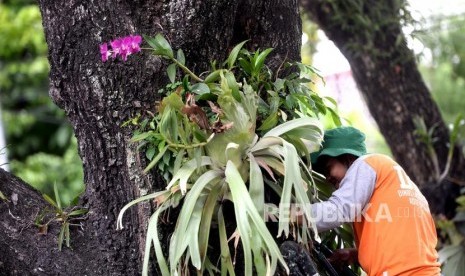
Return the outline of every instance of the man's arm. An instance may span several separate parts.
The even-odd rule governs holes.
[[[311,209],[312,216],[316,223],[317,228],[319,233],[339,226],[346,222],[353,222],[362,212],[372,195],[375,188],[376,178],[376,173],[371,166],[366,163],[361,156],[349,168],[345,176],[340,184],[340,188],[336,190],[328,200],[323,202],[312,204]]]

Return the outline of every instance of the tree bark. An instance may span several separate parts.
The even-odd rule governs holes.
[[[60,252],[57,245],[57,239],[61,223],[50,223],[48,234],[44,235],[39,234],[39,229],[33,222],[48,205],[41,195],[27,184],[4,170],[0,169],[0,190],[8,200],[0,200],[0,212],[1,216],[0,227],[0,275],[80,275],[84,273],[91,275],[97,272],[91,269],[94,264],[92,260],[98,258],[99,251],[86,249],[92,247],[89,238],[83,238],[86,234],[86,230],[73,231],[72,238],[73,250],[64,250]],[[90,269],[82,269],[88,265]]]
[[[35,228],[31,226],[34,214],[47,204],[38,194],[16,178],[1,172],[0,190],[10,199],[15,192],[22,203],[2,203],[0,214],[8,219],[1,224],[0,239],[2,243],[0,270],[6,275],[136,275],[140,273],[147,221],[154,208],[150,203],[139,204],[126,214],[124,221],[125,230],[116,231],[116,218],[121,208],[130,201],[153,191],[163,189],[165,185],[160,176],[154,173],[147,175],[142,173],[145,163],[136,150],[136,146],[130,143],[131,129],[121,127],[125,121],[148,110],[153,111],[158,89],[163,88],[167,81],[164,61],[147,53],[142,53],[129,57],[127,63],[117,60],[104,63],[100,61],[99,44],[113,39],[131,34],[155,35],[160,32],[168,38],[174,49],[182,48],[185,52],[188,66],[199,73],[207,69],[211,59],[222,61],[235,44],[249,38],[248,48],[275,48],[270,65],[275,70],[285,59],[300,60],[301,29],[297,1],[270,0],[262,1],[189,0],[167,1],[140,0],[136,1],[81,1],[77,0],[63,1],[39,0],[49,52],[50,71],[50,96],[58,106],[64,109],[78,139],[79,153],[83,162],[86,189],[80,203],[91,210],[81,232],[75,228],[71,233],[73,250],[64,248],[62,252],[57,251],[55,229],[45,236],[38,236]],[[168,240],[169,230],[175,222],[171,221],[161,234],[161,240]],[[23,259],[19,263],[16,259],[16,254]]]
[[[439,193],[439,199],[450,195],[453,199],[459,192],[458,185],[449,181],[438,185],[434,165],[424,145],[420,143],[414,133],[416,129],[412,119],[417,115],[423,118],[428,128],[435,127],[433,136],[437,139],[434,145],[438,158],[440,170],[444,169],[447,157],[449,137],[449,131],[418,70],[413,52],[407,46],[406,39],[402,32],[399,2],[393,1],[383,2],[368,0],[358,2],[360,6],[355,6],[343,1],[309,0],[301,0],[301,4],[304,9],[341,51],[350,63],[354,78],[362,94],[371,113],[378,125],[395,158],[403,167],[411,178],[421,187],[428,187],[428,195],[432,209],[439,213],[449,212],[446,207],[435,199]],[[465,177],[464,167],[465,160],[456,147],[454,160],[450,173],[450,177],[463,181]]]

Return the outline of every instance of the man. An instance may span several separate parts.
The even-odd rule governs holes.
[[[435,226],[426,200],[417,187],[410,179],[402,168],[389,157],[379,154],[366,154],[365,135],[353,127],[340,127],[326,132],[321,150],[312,156],[315,170],[325,175],[326,179],[335,186],[336,190],[328,200],[312,205],[312,214],[315,220],[319,232],[337,227],[346,222],[352,222],[355,236],[356,250],[342,250],[332,258],[342,258],[348,261],[358,261],[365,272],[369,275],[440,275],[440,265],[437,260],[438,256],[436,249],[437,239]]]

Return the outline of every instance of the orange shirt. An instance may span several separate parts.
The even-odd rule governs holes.
[[[362,214],[357,217],[353,223],[357,246],[359,254],[358,258],[361,266],[369,275],[383,276],[392,275],[413,275],[418,276],[425,275],[440,275],[440,265],[437,260],[438,256],[436,249],[437,237],[435,226],[426,200],[417,187],[409,178],[401,167],[387,156],[376,154],[359,157],[376,172],[376,181],[372,195]]]

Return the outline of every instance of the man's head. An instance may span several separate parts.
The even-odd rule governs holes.
[[[365,135],[357,129],[352,127],[341,127],[329,130],[325,133],[321,150],[312,154],[312,163],[315,170],[325,175],[328,181],[338,188],[340,182],[344,177],[347,170],[353,162],[359,157],[366,154],[365,139]]]

